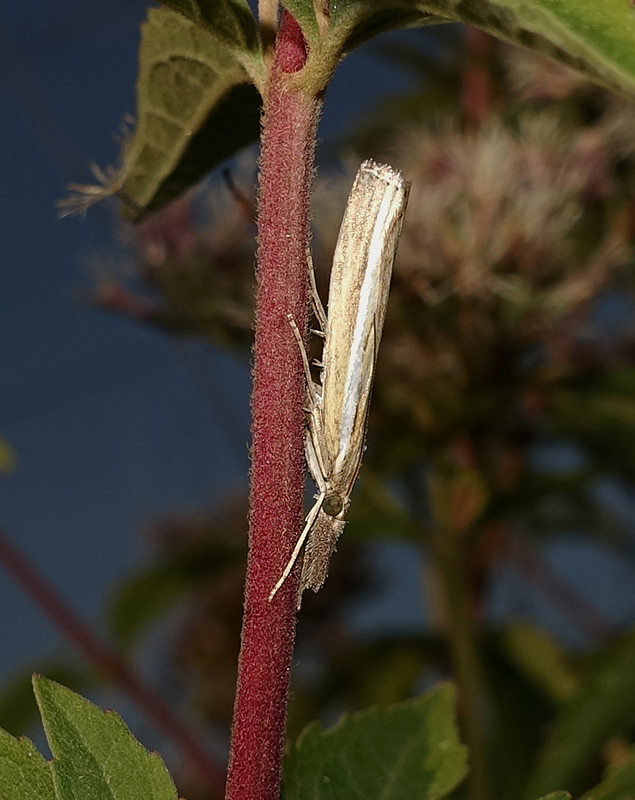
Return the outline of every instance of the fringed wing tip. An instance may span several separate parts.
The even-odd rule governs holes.
[[[336,549],[336,545],[345,525],[345,520],[332,517],[321,510],[309,535],[305,547],[298,596],[298,609],[300,608],[302,595],[305,589],[311,589],[315,592],[319,592],[327,577],[330,560]]]

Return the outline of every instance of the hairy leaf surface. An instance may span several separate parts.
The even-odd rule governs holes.
[[[87,700],[62,686],[39,676],[34,677],[34,688],[49,745],[54,757],[52,764],[54,782],[57,800],[137,800],[177,800],[176,789],[158,753],[149,753],[132,735],[121,718],[112,711],[104,712]]]
[[[134,217],[161,208],[199,180],[211,169],[258,137],[260,108],[258,91],[248,81],[248,75],[232,54],[204,29],[176,13],[162,9],[150,9],[147,22],[143,25],[137,93],[137,123],[133,139],[125,147],[119,193]]]
[[[51,766],[37,750],[31,741],[25,738],[16,739],[0,728],[0,799],[5,800],[56,800],[51,770]]]

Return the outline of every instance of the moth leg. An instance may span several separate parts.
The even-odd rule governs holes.
[[[325,471],[320,444],[320,433],[317,420],[312,417],[310,421],[309,430],[305,442],[305,452],[308,469],[320,493],[326,494],[326,484]]]
[[[321,491],[314,505],[307,516],[305,525],[292,554],[280,578],[272,590],[269,596],[270,603],[289,575],[298,557],[306,539],[322,507],[325,497],[325,492]]]
[[[307,387],[313,408],[317,407],[318,403],[318,399],[314,382],[311,373],[310,366],[304,343],[301,335],[296,323],[291,314],[288,314],[287,317],[299,347],[306,379],[307,383]]]
[[[307,354],[298,328],[292,316],[288,315],[290,325],[299,346],[304,368],[310,402],[308,426],[309,431],[305,445],[308,466],[317,485],[321,486],[323,482],[324,469],[320,446],[321,432],[319,416],[320,402],[318,390],[312,379]],[[311,441],[311,451],[309,452],[308,445]]]
[[[307,260],[312,297],[312,305],[321,330],[315,331],[316,334],[324,337],[327,323],[327,316],[320,298],[317,288],[315,273],[311,252],[307,247]]]

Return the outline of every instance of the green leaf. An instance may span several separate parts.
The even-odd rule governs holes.
[[[498,635],[484,637],[482,641],[482,660],[488,703],[488,772],[491,798],[521,798],[528,778],[534,764],[537,747],[541,741],[545,727],[553,717],[553,706],[544,695],[509,659],[504,649],[504,640]]]
[[[382,32],[402,27],[420,26],[448,21],[443,17],[420,10],[414,0],[341,0],[331,3],[330,17],[325,15],[318,23],[314,10],[319,4],[314,5],[312,0],[281,0],[283,4],[299,23],[309,44],[307,62],[303,71],[303,78],[307,92],[316,93],[325,89],[337,65],[343,56],[368,39]]]
[[[199,180],[211,169],[256,139],[259,133],[260,101],[256,88],[247,83],[247,74],[228,49],[219,44],[207,31],[176,13],[162,9],[150,9],[147,22],[143,25],[137,92],[137,125],[133,139],[124,147],[124,162],[115,192],[129,206],[133,217],[161,208]]]
[[[516,623],[502,633],[502,643],[508,655],[531,681],[545,692],[550,699],[556,703],[561,703],[572,697],[580,687],[580,680],[569,661],[563,648],[543,630],[530,624]]]
[[[39,676],[34,676],[34,689],[49,745],[54,757],[52,768],[57,800],[159,800],[177,800],[177,791],[158,753],[149,753],[132,735],[120,717],[112,711],[104,712],[90,702],[61,685]]]
[[[109,605],[109,617],[112,634],[120,647],[128,647],[136,637],[186,593],[205,583],[234,564],[244,563],[245,548],[216,534],[214,539],[205,546],[200,546],[157,565],[134,573],[119,585]]]
[[[171,607],[191,586],[179,573],[163,566],[143,572],[134,574],[119,586],[110,604],[109,615],[112,633],[119,646],[125,648],[129,647],[138,634],[143,631],[164,612]]]
[[[422,0],[416,4],[423,10],[435,12],[454,20],[468,23],[499,37],[566,64],[586,74],[591,78],[627,94],[635,94],[635,14],[628,0],[535,0]]]
[[[24,737],[18,740],[0,728],[0,799],[5,800],[56,800],[51,769],[51,765],[40,754],[30,740]]]
[[[330,19],[324,22],[325,31],[324,39],[338,42],[340,55],[346,53],[373,36],[383,32],[401,27],[443,22],[444,20],[435,15],[421,13],[413,2],[389,0],[346,0],[342,2],[331,3]],[[319,28],[315,15],[313,0],[281,0],[283,4],[300,25],[310,45],[318,44]]]
[[[553,722],[546,742],[540,752],[525,795],[530,800],[559,786],[566,786],[572,790],[577,789],[586,776],[586,772],[607,740],[635,721],[635,634],[631,633],[612,646],[598,659],[588,683],[564,706]]]
[[[589,791],[583,796],[582,800],[633,800],[635,797],[635,748],[631,753],[631,760],[627,763],[617,767],[610,768],[606,773],[602,782]]]
[[[354,798],[393,800],[436,800],[445,796],[460,783],[466,773],[466,748],[459,743],[454,719],[455,691],[453,686],[446,684],[418,698],[383,710],[375,709],[344,717],[334,728],[324,732],[316,722],[307,728],[285,761],[284,800],[312,799],[347,800]]]
[[[613,474],[617,471],[627,479],[635,479],[635,400],[629,394],[591,389],[576,391],[575,387],[554,392],[551,402],[551,407],[557,427],[555,432],[574,440],[584,445],[593,458],[595,468],[609,469]]]
[[[343,51],[348,52],[379,33],[401,28],[443,23],[447,21],[441,14],[423,12],[417,3],[404,0],[345,0],[345,3],[336,3],[332,18],[333,27],[341,26],[347,33],[343,41]]]
[[[0,474],[8,474],[14,469],[16,461],[15,456],[12,449],[6,440],[0,435]]]
[[[282,0],[282,3],[290,13],[300,26],[307,40],[312,41],[318,34],[318,26],[315,14],[315,8],[312,0]]]
[[[199,26],[203,27],[219,42],[224,45],[245,68],[255,83],[262,87],[264,72],[261,49],[261,45],[256,22],[246,0],[160,0],[161,4],[182,15]]]
[[[391,639],[374,642],[371,646],[362,648],[357,654],[348,651],[346,655],[346,667],[350,670],[348,674],[351,687],[354,691],[359,707],[378,704],[384,707],[401,702],[406,698],[411,697],[424,668],[430,660],[426,655],[420,641]]]
[[[317,53],[315,58],[328,59],[321,71],[322,77],[328,79],[333,68],[330,61],[376,33],[392,28],[453,21],[468,23],[498,37],[569,65],[597,81],[632,96],[635,92],[635,14],[629,0],[338,0],[333,6],[329,28],[323,38],[323,52]],[[308,8],[308,2],[285,0],[292,13],[295,7]]]
[[[52,679],[72,688],[76,691],[85,691],[86,687],[93,685],[98,681],[97,673],[91,673],[85,668],[79,668],[67,663],[59,661],[45,660],[26,668],[5,681],[0,690],[0,726],[13,735],[18,735],[25,732],[39,717],[37,706],[33,692],[32,677],[35,671],[45,673]]]

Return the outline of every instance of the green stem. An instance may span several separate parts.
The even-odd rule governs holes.
[[[444,531],[435,548],[442,595],[442,604],[446,614],[446,630],[456,682],[459,690],[460,718],[464,738],[470,752],[470,770],[467,783],[469,800],[488,800],[487,751],[486,747],[487,715],[484,681],[473,621],[470,613],[468,589],[468,575],[465,560],[465,547],[459,542],[450,540],[450,534]]]

